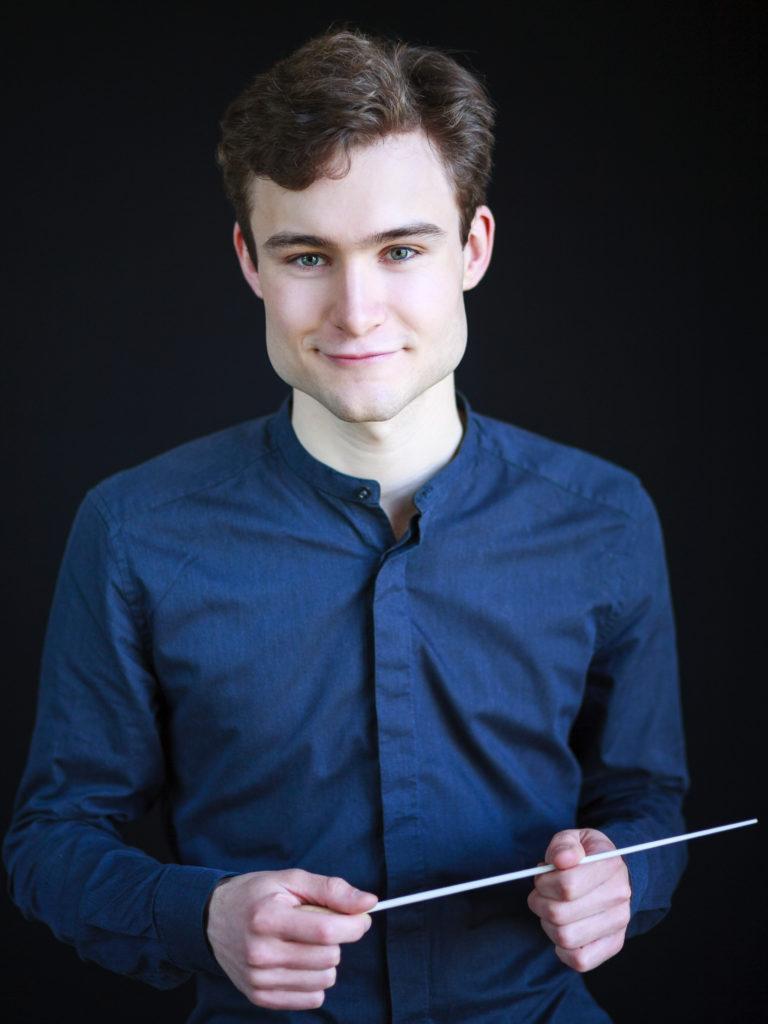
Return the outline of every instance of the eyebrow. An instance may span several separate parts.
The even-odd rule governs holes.
[[[446,231],[433,223],[423,222],[418,222],[398,227],[373,234],[356,243],[355,248],[364,248],[374,245],[378,245],[404,237],[442,237],[446,235]],[[279,232],[269,237],[264,244],[264,250],[274,252],[298,246],[329,249],[336,248],[335,243],[331,240],[314,235],[288,232]]]

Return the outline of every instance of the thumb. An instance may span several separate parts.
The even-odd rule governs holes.
[[[558,869],[563,870],[576,866],[586,854],[580,839],[580,831],[576,829],[568,829],[555,834],[550,842],[545,855],[545,862],[553,865]]]
[[[616,847],[612,840],[604,833],[596,829],[588,828],[581,831],[581,841],[586,855],[590,855],[602,852],[606,852]]]
[[[359,890],[340,877],[328,876],[306,873],[305,882],[297,894],[309,903],[328,908],[339,913],[350,914],[359,914],[367,912],[378,902],[378,897],[371,893]]]

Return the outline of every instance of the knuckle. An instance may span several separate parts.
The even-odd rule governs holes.
[[[256,940],[248,943],[246,947],[246,962],[249,966],[257,968],[267,966],[269,958],[268,945],[264,941]]]
[[[316,934],[318,944],[323,945],[331,945],[335,944],[335,930],[331,922],[318,921]]]
[[[327,876],[325,880],[325,889],[331,899],[340,898],[345,894],[348,887],[342,878],[335,876]]]
[[[578,973],[584,973],[590,969],[589,960],[588,956],[580,949],[573,951],[571,957],[571,965]]]
[[[266,904],[261,904],[254,912],[251,918],[251,930],[257,935],[269,935],[273,929],[274,924],[272,912]]]
[[[308,873],[303,869],[296,867],[290,867],[292,868],[281,869],[278,873],[283,881],[291,884],[295,882],[302,883],[306,880]]]
[[[555,939],[558,945],[565,949],[572,949],[576,948],[578,944],[577,940],[577,936],[573,928],[569,926],[562,926],[555,929]]]
[[[552,925],[543,918],[539,918],[539,924],[541,928],[544,932],[547,937],[553,942],[555,942],[554,935],[554,929]]]
[[[566,922],[566,917],[567,909],[562,903],[554,902],[544,910],[543,915],[550,923],[556,926],[563,926]]]
[[[327,971],[333,967],[338,967],[341,962],[341,947],[332,945],[326,946],[322,953],[318,955],[315,965],[315,969],[319,971]]]
[[[570,882],[561,882],[560,887],[561,898],[565,901],[571,901],[576,898],[575,886]]]
[[[247,997],[252,1004],[269,1009],[280,1009],[279,1005],[265,996],[259,988],[253,987]]]
[[[246,975],[247,981],[253,992],[257,992],[264,987],[262,979],[264,975],[263,970],[255,968],[251,968],[247,970]]]
[[[279,877],[281,884],[290,889],[299,889],[304,887],[307,883],[309,875],[304,869],[296,868],[279,869],[276,873]]]

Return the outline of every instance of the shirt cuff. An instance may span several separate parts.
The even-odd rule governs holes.
[[[215,957],[207,940],[205,914],[209,898],[216,885],[225,877],[233,877],[235,873],[217,869],[187,865],[168,864],[161,876],[155,896],[154,907],[154,921],[159,938],[166,948],[169,960],[184,970],[201,971],[220,976],[225,974]]]

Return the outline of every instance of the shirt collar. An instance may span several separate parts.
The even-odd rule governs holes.
[[[380,500],[380,483],[373,479],[357,477],[340,472],[312,456],[301,444],[292,426],[292,390],[286,396],[275,413],[269,418],[268,428],[272,446],[279,449],[290,467],[299,475],[315,487],[345,500],[367,505],[377,505]],[[466,424],[460,445],[452,459],[432,476],[414,495],[414,503],[421,509],[431,504],[454,488],[466,477],[474,463],[478,442],[479,429],[475,415],[465,394],[456,387],[455,392],[458,407],[465,412]]]

